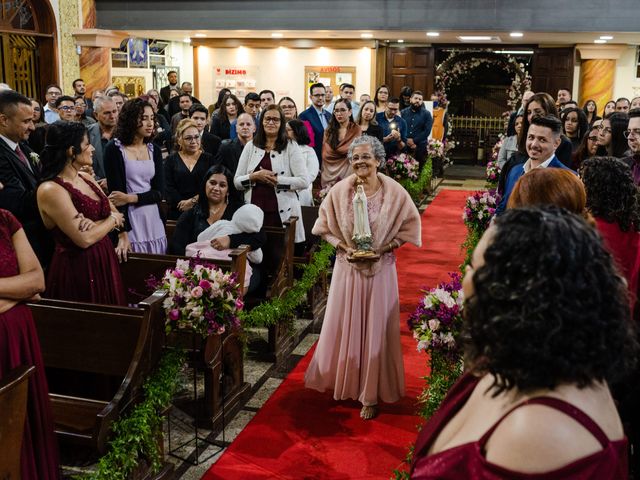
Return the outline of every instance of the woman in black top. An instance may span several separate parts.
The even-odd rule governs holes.
[[[222,165],[217,165],[210,168],[205,175],[199,191],[198,201],[194,207],[181,214],[169,244],[169,253],[177,255],[184,255],[187,245],[196,241],[199,234],[211,225],[220,220],[230,220],[237,209],[243,205],[242,201],[228,197],[229,187],[233,181],[233,175]],[[221,250],[229,248],[236,248],[243,244],[249,245],[254,250],[263,247],[267,236],[262,232],[256,233],[240,233],[213,239],[211,243],[214,248]]]
[[[168,156],[165,161],[164,165],[166,189],[165,195],[169,208],[168,219],[177,219],[181,213],[191,209],[195,206],[198,200],[198,191],[201,180],[213,164],[213,156],[202,151],[200,134],[196,124],[192,119],[182,119],[177,126],[175,139],[178,151]]]
[[[242,105],[238,98],[234,94],[229,94],[225,99],[223,104],[220,108],[219,113],[217,116],[212,117],[211,126],[211,132],[222,140],[231,138],[231,123],[236,121],[239,115],[244,112]]]
[[[381,127],[377,123],[375,118],[376,114],[376,109],[375,104],[372,100],[365,102],[361,107],[356,122],[360,126],[362,135],[367,135],[375,137],[382,143],[383,141],[383,132]]]

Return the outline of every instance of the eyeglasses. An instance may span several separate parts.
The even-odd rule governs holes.
[[[281,121],[279,117],[266,117],[265,115],[264,120],[264,122],[265,124],[270,123],[276,124],[281,122],[279,121]]]
[[[632,136],[637,138],[640,137],[640,129],[631,129],[629,130],[625,130],[623,133],[624,137],[628,139],[628,138],[632,137]]]
[[[187,137],[183,137],[183,140],[188,143],[192,143],[199,142],[200,140],[200,136],[185,136]]]
[[[57,108],[60,110],[67,111],[75,110],[75,106],[61,106]]]

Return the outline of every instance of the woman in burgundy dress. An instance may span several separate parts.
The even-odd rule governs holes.
[[[5,378],[12,369],[21,366],[35,366],[35,373],[29,378],[27,410],[21,455],[21,479],[26,480],[39,480],[58,479],[60,475],[58,465],[57,443],[54,435],[53,422],[49,403],[47,383],[37,334],[30,310],[21,301],[37,298],[38,293],[44,291],[44,275],[38,260],[33,251],[20,224],[11,213],[5,210],[0,210],[0,379]]]
[[[57,299],[116,305],[125,305],[125,295],[114,247],[108,235],[113,230],[118,230],[124,226],[124,217],[110,202],[95,181],[81,170],[92,165],[92,153],[94,149],[88,140],[86,128],[80,123],[59,121],[49,126],[46,147],[42,155],[43,181],[37,192],[38,206],[46,228],[51,229],[56,244],[54,256],[48,271],[46,296]]]
[[[421,431],[415,447],[411,479],[627,479],[627,440],[608,386],[634,368],[638,347],[632,335],[625,285],[596,231],[578,216],[553,206],[511,209],[497,219],[483,236],[475,250],[463,282],[465,302],[465,354],[468,370],[448,394],[440,408]]]

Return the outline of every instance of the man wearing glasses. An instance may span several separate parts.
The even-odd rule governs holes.
[[[59,119],[70,122],[75,121],[75,102],[72,96],[61,96],[56,99],[55,104],[55,109],[58,111]]]
[[[47,124],[50,124],[60,119],[58,112],[57,112],[55,104],[57,99],[62,95],[62,91],[60,87],[56,84],[52,84],[46,87],[45,93],[46,92],[45,96],[46,102],[44,106],[44,119]]]
[[[629,113],[629,119],[628,128],[624,133],[624,135],[627,140],[631,155],[622,159],[626,163],[630,166],[635,184],[640,186],[640,109],[632,109]]]
[[[320,162],[322,158],[322,147],[324,134],[324,130],[326,129],[331,118],[331,114],[325,110],[325,86],[321,83],[315,83],[311,85],[309,90],[310,94],[311,105],[299,115],[299,119],[303,121],[305,120],[310,122],[314,134],[315,142],[314,150]]]

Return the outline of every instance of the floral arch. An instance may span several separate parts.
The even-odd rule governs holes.
[[[453,50],[448,58],[437,66],[435,79],[436,89],[441,92],[443,96],[450,87],[469,75],[478,67],[483,64],[488,64],[504,70],[512,78],[512,82],[507,91],[507,103],[514,111],[520,102],[523,92],[529,89],[531,85],[531,77],[523,64],[511,55],[495,53],[491,50],[483,51],[465,51]]]

